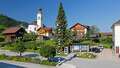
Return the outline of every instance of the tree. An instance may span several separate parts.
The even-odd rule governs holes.
[[[21,37],[19,38],[17,38],[16,41],[15,46],[13,50],[14,51],[19,53],[21,57],[22,55],[22,53],[25,52],[26,49],[23,41]]]
[[[62,3],[60,3],[58,13],[56,24],[56,42],[57,44],[60,48],[64,46],[65,44],[66,38],[65,40],[66,34],[67,22],[64,9]]]
[[[53,46],[45,45],[41,45],[40,50],[41,51],[39,51],[41,56],[48,58],[50,57],[54,57],[56,54],[56,48]]]
[[[28,33],[30,34],[27,33],[25,34],[24,35],[23,40],[24,42],[29,41],[35,41],[37,37],[38,36],[33,33]]]
[[[99,28],[95,25],[91,26],[90,26],[86,34],[86,38],[88,38],[92,35],[99,32]]]
[[[28,49],[33,50],[37,50],[38,48],[37,42],[35,41],[27,41],[29,42],[25,42],[25,47]]]
[[[67,29],[65,35],[66,35],[65,40],[65,46],[68,46],[72,44],[73,42],[73,38],[74,34],[71,30]]]

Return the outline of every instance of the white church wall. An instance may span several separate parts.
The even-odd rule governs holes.
[[[37,22],[38,28],[42,27],[43,26],[42,21],[42,9],[39,9],[37,15]]]
[[[35,25],[28,25],[27,33],[28,31],[28,33],[32,32],[36,33],[36,30],[37,26]]]

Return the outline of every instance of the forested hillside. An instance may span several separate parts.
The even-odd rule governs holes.
[[[18,21],[14,19],[4,15],[0,14],[0,33],[5,29],[9,27],[16,26],[22,26],[26,27],[28,24],[28,23],[20,21]]]

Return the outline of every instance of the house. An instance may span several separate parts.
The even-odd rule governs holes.
[[[98,39],[102,37],[105,37],[103,38],[108,37],[112,37],[112,32],[97,32],[99,33],[95,33],[89,36],[91,37],[89,38]]]
[[[112,25],[112,31],[113,35],[112,33],[113,37],[112,35],[113,39],[112,37],[113,41],[113,49],[115,50],[115,54],[120,54],[120,20],[117,21],[117,22]]]
[[[112,32],[102,32],[103,36],[108,37],[112,36]]]
[[[78,40],[84,37],[87,32],[87,31],[89,27],[89,26],[84,25],[79,23],[77,23],[71,27],[70,30],[74,32],[75,34],[75,39]]]
[[[37,27],[36,21],[33,21],[30,25],[29,23],[27,30],[26,28],[27,33],[36,33]]]
[[[5,41],[7,42],[11,42],[15,40],[16,38],[21,37],[23,36],[25,32],[24,28],[20,27],[9,27],[11,28],[7,28],[7,29],[3,31],[3,35],[5,36]]]
[[[40,29],[39,27],[37,31],[38,39],[48,39],[52,38],[53,33],[52,32],[52,28],[48,27],[40,27]]]

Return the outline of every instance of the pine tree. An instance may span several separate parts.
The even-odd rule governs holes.
[[[66,33],[65,35],[66,31],[67,25],[67,23],[64,9],[62,3],[60,3],[58,13],[56,24],[56,37],[57,45],[62,46],[64,46],[65,40]]]

